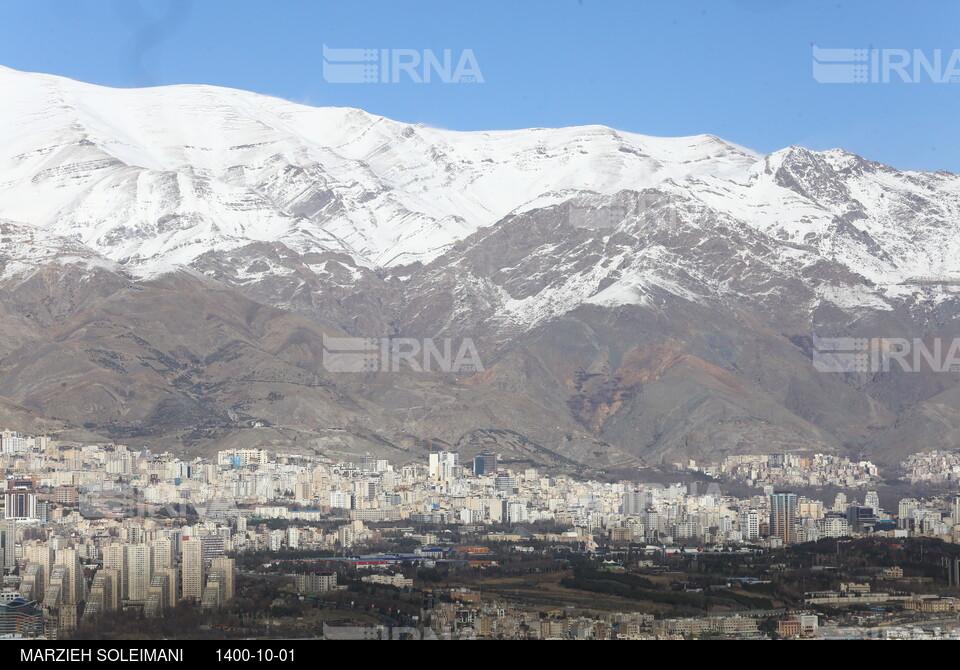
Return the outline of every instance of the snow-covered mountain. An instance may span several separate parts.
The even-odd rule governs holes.
[[[754,154],[711,137],[663,139],[638,136],[601,127],[466,133],[444,131],[396,122],[355,109],[313,108],[247,92],[204,86],[179,86],[134,90],[107,89],[46,75],[27,74],[0,68],[0,148],[0,216],[71,237],[136,272],[156,272],[190,262],[205,251],[230,249],[251,241],[282,242],[297,251],[342,250],[364,265],[383,266],[430,260],[452,243],[546,193],[578,188],[610,193],[692,175],[740,176],[757,160]]]
[[[370,387],[337,387],[340,394],[312,400],[327,413],[376,431],[459,440],[471,430],[506,430],[542,445],[564,442],[563,458],[620,449],[643,458],[723,451],[794,447],[899,449],[907,428],[929,434],[921,448],[960,439],[960,419],[950,418],[956,380],[912,381],[895,393],[887,380],[846,383],[809,370],[809,335],[920,336],[956,330],[960,276],[960,177],[949,173],[903,172],[837,149],[819,153],[795,146],[764,156],[714,137],[656,138],[596,126],[460,133],[401,123],[354,109],[309,107],[253,93],[207,86],[113,89],[0,68],[0,289],[8,292],[0,394],[23,408],[95,425],[113,414],[167,417],[171,393],[195,416],[222,416],[208,407],[302,422],[321,410],[267,399],[286,396],[276,384],[338,385],[317,373],[315,353],[302,334],[317,326],[356,336],[472,337],[491,366],[471,379],[475,404],[460,402],[465,388],[440,385],[446,406],[461,408],[448,416],[411,390],[360,400]],[[213,291],[225,291],[237,311],[217,311],[203,356],[173,333],[151,345],[146,323],[124,299],[104,313],[103,297],[128,288],[166,309],[190,296],[189,314],[202,321]],[[224,357],[271,370],[269,392],[208,395],[234,378],[221,371],[212,381],[207,363]],[[66,392],[47,393],[62,369],[35,358],[38,341],[52,347],[79,379],[104,385],[103,395],[79,408]],[[248,329],[252,303],[305,317],[313,326],[274,315],[292,341]],[[261,353],[238,359],[227,331]],[[147,385],[123,360],[137,360],[158,377]],[[48,329],[68,317],[77,322],[61,333],[28,332],[32,324]],[[96,290],[55,286],[57,275],[96,285]],[[117,344],[105,334],[116,331],[140,338]],[[76,336],[86,348],[63,350]],[[230,374],[256,376],[242,365]]]
[[[206,252],[235,249],[251,242],[281,243],[297,252],[342,251],[367,268],[430,261],[455,242],[511,213],[566,200],[578,190],[606,194],[661,185],[676,189],[775,238],[809,246],[882,284],[895,284],[909,277],[960,273],[960,239],[953,224],[960,214],[960,179],[950,174],[903,173],[838,150],[819,153],[793,147],[764,157],[714,137],[654,138],[598,126],[487,132],[453,132],[400,123],[354,109],[309,107],[257,94],[206,86],[176,86],[148,89],[108,89],[56,77],[0,69],[0,218],[73,240],[138,274],[152,274],[191,263]]]

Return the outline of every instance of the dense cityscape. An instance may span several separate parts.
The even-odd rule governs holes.
[[[597,481],[500,462],[495,451],[482,451],[464,463],[456,452],[432,452],[426,461],[397,466],[370,456],[355,464],[300,454],[271,454],[261,449],[225,450],[211,460],[153,453],[115,444],[76,445],[7,431],[0,436],[0,468],[5,472],[0,546],[4,569],[0,632],[6,638],[67,639],[74,635],[135,633],[146,638],[201,632],[246,638],[284,633],[301,638],[382,637],[639,639],[699,637],[857,637],[883,639],[956,636],[960,628],[960,495],[929,485],[927,494],[900,498],[884,507],[876,490],[885,485],[878,466],[825,454],[778,454],[730,457],[718,464],[677,463],[662,483],[642,483],[643,470],[634,481]],[[907,481],[946,485],[956,477],[957,454],[936,452],[911,457],[904,464]],[[748,486],[744,493],[725,492],[726,480]],[[828,500],[811,486],[839,488]]]
[[[316,663],[319,641],[689,641],[960,640],[960,134],[952,132],[960,72],[960,2],[724,0],[528,0],[517,2],[258,0],[0,0],[0,643],[14,662]]]

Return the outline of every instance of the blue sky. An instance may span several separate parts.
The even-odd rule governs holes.
[[[668,136],[710,133],[766,153],[794,143],[816,149],[841,147],[900,168],[960,171],[960,133],[957,128],[960,83],[820,84],[812,77],[811,44],[831,48],[865,48],[943,51],[945,61],[960,44],[960,4],[954,0],[898,1],[729,0],[658,2],[635,0],[527,0],[472,2],[329,1],[163,0],[0,0],[0,64],[20,70],[47,72],[105,85],[125,87],[177,83],[206,83],[252,90],[314,105],[353,106],[403,121],[463,130],[601,124],[640,133]],[[323,80],[323,44],[337,48],[451,50],[455,61],[466,48],[473,51],[485,83],[417,84],[404,77],[396,84],[335,84]]]

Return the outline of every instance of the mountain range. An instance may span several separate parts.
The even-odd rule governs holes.
[[[781,451],[823,451],[894,464],[913,451],[956,448],[960,438],[960,375],[954,372],[820,372],[812,365],[813,336],[938,338],[960,337],[960,176],[898,170],[842,150],[815,151],[793,146],[766,156],[709,135],[660,139],[597,126],[460,133],[398,122],[355,109],[310,107],[257,94],[208,86],[114,89],[0,68],[0,426],[191,452],[251,445],[349,458],[369,452],[405,462],[434,449],[498,450],[506,461],[610,472],[639,465]],[[453,373],[410,364],[350,373],[330,366],[325,337],[473,344],[483,365]]]

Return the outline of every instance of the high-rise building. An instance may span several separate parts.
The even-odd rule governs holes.
[[[180,572],[179,568],[173,567],[168,568],[162,568],[155,573],[155,577],[159,574],[168,577],[165,583],[168,591],[164,601],[172,604],[171,606],[175,605],[179,600],[180,588]]]
[[[24,553],[27,560],[31,563],[35,563],[40,565],[42,571],[44,584],[49,580],[51,569],[55,562],[55,552],[53,548],[47,544],[34,544],[26,547]]]
[[[16,521],[2,521],[0,524],[0,574],[2,574],[2,569],[10,569],[16,566]]]
[[[455,452],[440,451],[429,454],[429,472],[430,476],[436,479],[445,480],[453,479],[459,476],[459,454]]]
[[[797,499],[796,494],[789,492],[774,492],[771,496],[770,533],[771,537],[779,537],[784,544],[796,543]]]
[[[121,600],[129,598],[128,584],[127,555],[124,545],[117,544],[107,546],[103,550],[103,564],[104,568],[114,571],[116,578],[113,587],[117,598]]]
[[[143,544],[126,544],[128,597],[130,601],[145,602],[148,596],[153,574],[152,569],[152,550],[150,546]]]
[[[91,586],[89,599],[98,602],[98,611],[115,611],[120,607],[119,582],[117,571],[113,569],[105,568],[97,571]]]
[[[211,572],[218,572],[221,574],[220,585],[220,600],[222,604],[233,599],[235,595],[235,575],[236,571],[234,559],[225,557],[217,557],[211,563]]]
[[[33,563],[28,563],[20,571],[21,580],[20,589],[26,599],[30,600],[42,597],[44,590],[44,577],[42,568],[39,564]]]
[[[72,548],[56,550],[56,566],[61,566],[66,570],[63,580],[61,592],[63,603],[75,605],[86,599],[85,580],[81,564],[79,550]]]
[[[920,509],[920,504],[918,500],[914,498],[904,498],[899,501],[898,506],[898,527],[902,529],[911,529],[914,510]]]
[[[629,516],[636,516],[642,514],[647,508],[647,498],[642,490],[631,490],[624,493],[622,500],[623,514]]]
[[[834,504],[832,509],[835,511],[846,513],[847,499],[847,495],[841,492],[836,494]]]
[[[7,482],[7,486],[4,496],[5,501],[4,516],[6,520],[29,520],[37,518],[37,498],[34,481],[30,479],[17,479],[9,478]]]
[[[226,545],[225,538],[219,535],[203,535],[199,537],[202,547],[203,559],[205,563],[209,563],[214,558],[221,556],[225,553]]]
[[[165,568],[170,568],[173,564],[173,544],[169,537],[160,537],[153,540],[149,543],[152,550],[151,556],[152,564],[152,568],[155,573],[159,570]]]
[[[160,616],[165,611],[176,605],[175,601],[170,598],[171,594],[170,583],[171,579],[171,575],[164,572],[156,574],[152,576],[147,599],[145,605],[145,615],[149,617],[154,616]]]
[[[484,450],[474,458],[474,474],[479,475],[484,475],[495,474],[497,471],[497,454],[493,452]]]
[[[204,586],[204,574],[203,545],[199,537],[185,537],[182,543],[182,599],[195,601],[199,602],[202,598]]]
[[[63,566],[59,565],[55,565],[51,568],[49,581],[48,581],[43,598],[43,602],[44,608],[48,609],[57,610],[64,602],[64,592],[68,575],[68,570]]]
[[[863,532],[876,526],[878,519],[876,513],[872,508],[860,505],[848,505],[847,510],[847,519],[851,532]]]
[[[760,513],[755,509],[741,509],[739,521],[741,536],[744,541],[757,540],[760,536]]]

